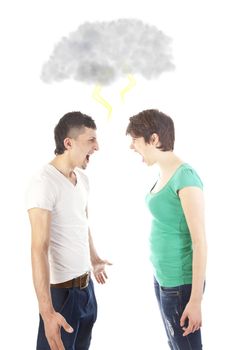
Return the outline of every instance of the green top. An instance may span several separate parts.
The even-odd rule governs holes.
[[[190,234],[178,194],[179,190],[185,187],[193,186],[203,188],[202,182],[198,175],[192,167],[185,163],[182,163],[164,187],[156,193],[150,192],[146,197],[146,201],[149,209],[153,217],[150,238],[151,259],[155,272],[156,277],[160,285],[164,287],[174,287],[180,285],[192,283],[192,243]]]

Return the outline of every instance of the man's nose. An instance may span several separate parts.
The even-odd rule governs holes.
[[[100,150],[99,149],[99,145],[97,141],[96,142],[94,149],[96,151]]]

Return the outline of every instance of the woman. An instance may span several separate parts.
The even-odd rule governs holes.
[[[132,137],[131,148],[140,154],[147,165],[157,164],[160,170],[160,177],[145,198],[153,219],[150,237],[151,259],[154,268],[155,276],[154,282],[156,295],[167,335],[170,348],[182,350],[191,349],[197,350],[202,349],[201,335],[200,328],[202,323],[201,306],[203,292],[205,281],[206,253],[206,244],[204,222],[204,208],[202,187],[202,182],[194,169],[173,153],[174,143],[174,125],[171,118],[158,110],[146,110],[130,118],[126,133]]]

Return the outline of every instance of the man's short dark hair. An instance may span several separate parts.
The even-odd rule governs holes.
[[[159,149],[163,151],[170,151],[174,149],[175,133],[173,120],[170,117],[156,109],[148,109],[150,110],[145,110],[136,115],[129,118],[130,121],[125,134],[129,134],[133,137],[143,137],[146,143],[150,143],[152,133],[156,133],[158,135],[160,143]]]
[[[54,152],[56,155],[63,154],[65,150],[64,142],[64,138],[71,137],[71,132],[75,130],[76,131],[81,132],[85,128],[83,127],[91,128],[96,130],[96,125],[94,121],[91,117],[80,112],[77,112],[73,111],[75,112],[70,112],[64,115],[59,121],[54,130],[54,136],[55,140],[56,148]]]

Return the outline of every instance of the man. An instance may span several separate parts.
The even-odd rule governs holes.
[[[39,305],[40,321],[37,342],[37,350],[61,350],[68,349],[85,350],[89,349],[92,329],[97,315],[97,306],[90,271],[92,265],[94,275],[98,283],[105,283],[107,277],[104,266],[111,263],[105,260],[100,259],[94,247],[90,231],[88,227],[87,210],[88,182],[87,177],[77,167],[85,169],[92,154],[99,149],[96,137],[96,125],[92,118],[79,112],[72,112],[64,115],[55,128],[54,133],[56,146],[54,159],[42,169],[38,175],[33,179],[27,194],[27,206],[32,232],[32,263],[33,279]]]

